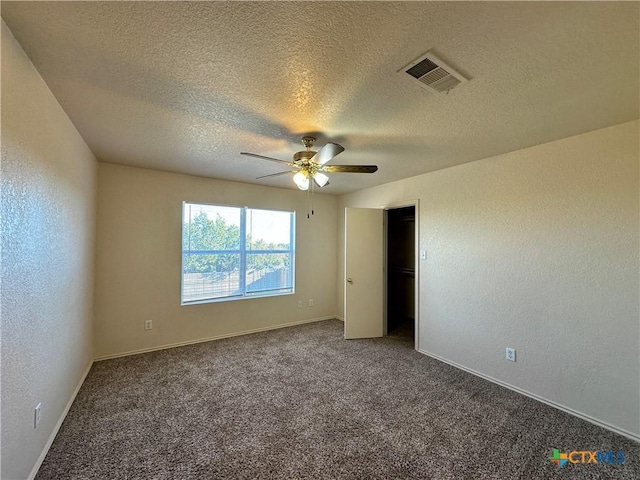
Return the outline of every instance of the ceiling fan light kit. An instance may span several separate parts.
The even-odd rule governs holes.
[[[316,184],[321,188],[325,186],[329,181],[329,177],[323,173],[319,172],[317,172],[313,177]]]
[[[305,191],[309,189],[310,180],[309,177],[310,172],[305,171],[301,170],[294,174],[293,180],[299,189]],[[321,188],[325,186],[329,181],[329,177],[321,172],[316,172],[312,177],[314,182],[317,186]]]
[[[308,190],[309,186],[309,178],[304,174],[306,173],[302,171],[298,171],[298,172],[294,174],[293,179],[294,182],[300,190]]]

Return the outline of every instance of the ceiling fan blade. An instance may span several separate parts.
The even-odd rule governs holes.
[[[241,155],[251,156],[254,157],[282,164],[289,166],[295,166],[295,164],[294,163],[281,160],[256,154],[245,152],[240,152]]]
[[[329,142],[320,149],[310,160],[312,162],[317,162],[320,166],[326,163],[345,150],[341,145]]]
[[[267,175],[256,177],[256,179],[260,179],[265,178],[277,176],[292,173],[294,173],[294,171],[283,171],[285,172],[281,172]]]
[[[379,168],[375,165],[327,165],[322,168],[322,171],[329,173],[375,173]]]

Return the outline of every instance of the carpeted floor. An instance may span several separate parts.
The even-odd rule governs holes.
[[[640,479],[638,444],[555,409],[415,352],[410,339],[401,334],[380,339],[344,341],[341,321],[333,320],[95,363],[38,473],[37,479],[403,479],[484,479],[591,478]],[[567,463],[562,469],[548,459],[554,447],[563,452],[574,450],[624,451],[627,459],[624,465]]]

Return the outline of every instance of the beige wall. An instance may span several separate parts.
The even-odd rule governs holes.
[[[95,307],[95,354],[97,358],[173,344],[267,328],[319,318],[332,317],[336,314],[336,268],[335,264],[337,241],[336,196],[314,195],[315,214],[310,220],[306,218],[307,194],[296,190],[273,188],[100,163],[99,172]],[[183,201],[237,205],[270,209],[296,210],[296,295],[248,299],[187,306],[180,306],[181,270],[181,214]],[[152,319],[154,327],[152,331],[144,331],[145,319]],[[308,307],[308,299],[314,299],[314,307]],[[297,308],[298,299],[303,301],[303,308]]]
[[[70,400],[92,361],[92,310],[96,179],[97,163],[94,157],[7,27],[2,21],[2,110],[1,114],[2,128],[1,222],[2,232],[2,368],[2,479],[23,479],[29,476]],[[42,402],[42,419],[37,429],[33,429],[34,407]]]
[[[342,196],[339,200],[339,242],[343,242],[343,207],[378,207],[410,199],[419,199],[420,249],[427,250],[427,260],[420,260],[420,350],[538,396],[635,435],[640,434],[639,281],[639,122],[636,121]],[[338,264],[338,310],[342,308],[343,259],[340,246]],[[506,346],[517,348],[517,363],[505,361]]]

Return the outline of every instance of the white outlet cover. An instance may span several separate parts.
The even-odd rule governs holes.
[[[516,360],[516,350],[513,348],[507,347],[506,350],[506,358],[507,360],[515,362]]]

